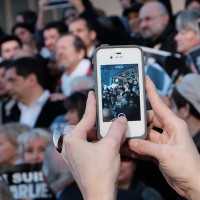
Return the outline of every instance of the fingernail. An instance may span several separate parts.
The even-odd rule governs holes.
[[[123,117],[125,116],[121,116],[117,119],[120,119],[118,120],[124,123],[127,123],[127,118]]]
[[[88,94],[88,96],[94,95],[94,91],[90,90]]]

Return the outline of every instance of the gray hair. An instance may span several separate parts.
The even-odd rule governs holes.
[[[95,88],[94,87],[94,79],[90,74],[90,76],[88,75],[86,76],[85,76],[74,78],[72,84],[71,82],[72,93],[83,90],[87,90]]]
[[[18,149],[19,151],[19,155],[22,160],[24,152],[24,147],[27,142],[35,138],[39,138],[43,139],[46,143],[48,145],[52,140],[52,135],[48,130],[40,128],[35,128],[25,132],[19,136],[17,142],[18,140],[18,145],[19,145]]]
[[[191,30],[195,32],[196,32],[196,33],[200,38],[199,21],[198,21],[200,18],[200,14],[199,10],[195,9],[189,9],[191,10],[186,10],[182,12],[177,16],[176,23],[176,28],[178,31],[182,29]]]
[[[60,153],[57,152],[53,144],[49,144],[44,153],[44,158],[42,168],[43,173],[51,189],[56,193],[60,190],[64,188],[65,186],[70,184],[70,183],[74,182],[74,179],[70,170],[68,166],[62,157]]]
[[[10,141],[13,145],[18,146],[17,138],[23,133],[23,132],[28,131],[31,129],[28,125],[17,123],[6,123],[8,124],[1,125],[0,128],[0,134],[4,135],[6,137],[8,141]]]

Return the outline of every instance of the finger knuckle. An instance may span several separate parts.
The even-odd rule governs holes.
[[[64,139],[64,143],[67,149],[68,149],[72,148],[74,141],[74,137],[73,136],[69,134],[70,135],[65,135],[63,139]]]
[[[105,145],[109,147],[110,148],[116,148],[117,144],[115,140],[112,138],[107,138],[105,141]]]
[[[144,142],[142,141],[138,143],[137,146],[136,146],[140,153],[146,152],[146,148],[147,148]]]

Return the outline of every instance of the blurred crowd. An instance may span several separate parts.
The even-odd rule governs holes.
[[[12,189],[9,192],[9,184],[4,181],[1,170],[11,165],[32,164],[41,164],[41,170],[44,181],[53,195],[47,198],[24,196],[16,199],[21,200],[46,199],[71,199],[78,200],[83,198],[66,163],[52,145],[52,131],[56,128],[62,131],[66,125],[76,125],[82,117],[85,109],[88,91],[93,90],[95,85],[93,76],[94,68],[92,64],[92,57],[96,47],[102,44],[117,45],[137,45],[150,48],[159,52],[168,52],[169,54],[163,62],[156,61],[171,79],[171,87],[167,94],[162,97],[164,102],[181,118],[187,122],[191,135],[200,153],[200,52],[200,0],[186,0],[184,10],[174,14],[169,0],[118,0],[122,11],[120,16],[107,16],[104,11],[98,8],[88,0],[68,0],[70,6],[64,9],[62,18],[58,21],[48,21],[45,14],[48,0],[38,0],[38,13],[31,10],[23,10],[16,14],[14,26],[8,33],[1,28],[0,35],[0,199],[15,199]],[[139,200],[178,200],[182,198],[168,186],[155,164],[144,161],[122,159],[119,177],[117,199],[122,200],[134,199]],[[133,76],[133,80],[129,80],[123,87],[117,89],[114,97],[115,88],[109,91],[103,88],[105,98],[109,98],[110,103],[117,107],[117,103],[130,103],[130,112],[135,109],[134,104],[138,99],[136,86],[131,86],[135,80]],[[116,108],[114,116],[119,112]],[[114,101],[115,97],[119,101]]]

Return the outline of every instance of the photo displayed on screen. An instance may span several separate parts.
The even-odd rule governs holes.
[[[125,116],[128,121],[138,121],[141,119],[140,112],[140,96],[139,83],[138,64],[115,64],[113,65],[101,65],[101,76],[102,98],[102,106],[103,122],[109,122],[120,116]]]

